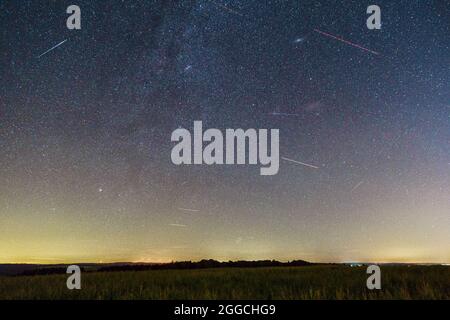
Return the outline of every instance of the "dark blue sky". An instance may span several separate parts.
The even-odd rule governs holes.
[[[225,259],[300,259],[324,261],[366,260],[449,262],[450,197],[450,7],[443,1],[231,1],[222,0],[156,1],[36,1],[30,2],[2,1],[0,5],[0,69],[0,262],[132,260],[155,261],[208,258]],[[280,128],[280,156],[320,167],[316,170],[281,160],[279,175],[262,178],[255,166],[175,166],[170,162],[171,132],[178,127],[192,128],[193,120],[202,120],[206,128]],[[66,8],[73,3],[81,7],[82,30],[66,29]],[[375,3],[381,7],[382,30],[366,29],[367,6]],[[322,34],[330,34],[379,53],[374,54]],[[63,44],[39,58],[41,54],[67,38]]]

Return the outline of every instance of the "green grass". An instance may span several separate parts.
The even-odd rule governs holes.
[[[352,268],[344,266],[328,266],[253,268],[244,269],[238,268],[204,269],[194,270],[161,270],[134,272],[133,271],[121,272],[87,273],[82,274],[82,289],[69,291],[66,287],[67,275],[54,275],[11,277],[0,277],[0,299],[450,299],[450,268],[442,266],[382,266],[382,289],[370,291],[366,287],[367,274],[364,267]]]

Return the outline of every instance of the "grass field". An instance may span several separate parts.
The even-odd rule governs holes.
[[[450,299],[450,267],[440,266],[382,266],[382,289],[370,291],[366,287],[366,267],[351,267],[336,265],[323,266],[250,268],[233,268],[182,270],[164,270],[88,273],[82,273],[82,289],[69,291],[66,287],[66,275],[23,276],[17,277],[0,277],[0,299]]]

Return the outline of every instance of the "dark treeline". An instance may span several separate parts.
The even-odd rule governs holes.
[[[197,269],[212,268],[235,267],[247,268],[262,267],[292,266],[301,266],[312,265],[311,263],[301,260],[296,260],[288,262],[281,262],[273,260],[245,261],[235,261],[221,262],[210,259],[208,260],[202,260],[198,262],[187,261],[175,262],[163,264],[146,265],[138,264],[114,266],[101,267],[98,271],[129,271],[152,270],[177,269]]]
[[[197,262],[187,261],[154,264],[136,263],[95,264],[79,265],[82,272],[106,272],[129,271],[165,270],[181,269],[194,269],[217,268],[227,268],[231,267],[240,268],[270,267],[293,266],[302,266],[313,265],[313,263],[301,260],[295,260],[287,262],[282,262],[274,260],[242,261],[234,261],[222,262],[211,259],[207,260],[202,260]],[[55,274],[65,274],[68,265],[35,266],[36,267],[32,269],[20,271],[14,275],[19,276],[46,275]]]
[[[64,266],[60,265],[62,266],[50,267],[45,267],[40,266],[35,269],[27,270],[24,271],[20,273],[15,274],[14,276],[25,276],[44,275],[61,274],[65,274],[67,270],[67,266]],[[85,272],[86,270],[85,268],[81,267],[80,268],[81,272]]]

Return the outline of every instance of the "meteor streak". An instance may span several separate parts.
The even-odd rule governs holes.
[[[176,227],[182,227],[183,228],[188,226],[183,224],[171,223],[173,224],[169,224],[169,226]]]
[[[67,39],[64,40],[51,48],[46,51],[37,57],[38,58],[42,57],[43,56],[53,50],[61,45],[67,41]]]
[[[268,115],[277,116],[299,116],[299,114],[291,113],[274,112],[273,112]]]
[[[242,15],[241,13],[229,8],[226,6],[214,0],[209,0],[219,7],[220,7],[224,9],[233,14],[238,15],[242,17],[243,17],[243,13]]]
[[[322,31],[317,29],[314,29],[314,31],[325,36],[329,37],[342,42],[349,45],[353,46],[360,49],[371,53],[376,55],[380,55],[380,53],[369,49],[357,44],[356,44],[344,39],[333,35]]]
[[[309,164],[298,161],[283,157],[280,158],[286,161],[291,162],[305,166],[316,169],[319,169],[319,167]]]
[[[362,185],[364,181],[361,181],[355,185],[351,190],[350,192],[351,192],[355,191],[358,187]]]
[[[179,210],[193,212],[198,212],[201,210],[194,209],[184,208],[181,207],[177,209]]]

